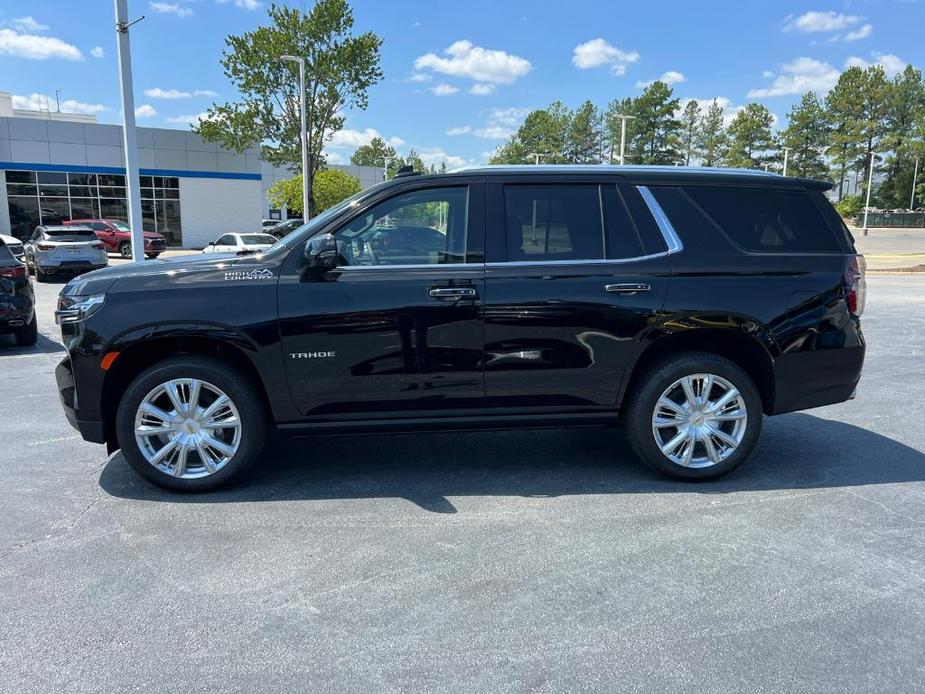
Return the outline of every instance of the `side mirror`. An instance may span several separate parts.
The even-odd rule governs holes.
[[[215,246],[215,242],[213,241],[208,243],[208,246]]]
[[[310,238],[306,244],[301,264],[301,276],[304,281],[319,281],[325,273],[336,268],[338,257],[336,238],[330,234],[323,234]]]

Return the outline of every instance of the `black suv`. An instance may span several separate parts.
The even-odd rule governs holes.
[[[34,295],[32,285],[26,267],[14,254],[11,248],[0,237],[0,334],[12,334],[18,346],[34,346],[38,341],[37,321],[34,308]]]
[[[86,439],[120,449],[136,471],[158,485],[179,490],[203,490],[226,483],[255,462],[271,429],[285,434],[623,424],[638,456],[663,473],[692,481],[716,477],[743,463],[758,439],[762,417],[851,399],[861,372],[865,346],[859,323],[865,296],[864,264],[847,229],[823,194],[828,184],[749,171],[663,167],[481,167],[445,175],[405,175],[366,190],[328,210],[256,257],[216,255],[115,267],[74,279],[62,290],[57,315],[69,354],[56,371],[66,416]]]

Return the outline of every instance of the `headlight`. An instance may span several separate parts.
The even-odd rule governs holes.
[[[60,325],[81,322],[97,311],[104,304],[105,294],[98,294],[94,295],[63,295],[58,298],[58,308],[55,314],[56,323]]]

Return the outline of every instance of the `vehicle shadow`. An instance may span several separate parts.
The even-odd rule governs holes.
[[[5,356],[9,356],[37,354],[47,354],[52,355],[62,353],[66,351],[64,346],[59,342],[51,339],[40,333],[39,333],[36,345],[25,347],[19,347],[15,345],[15,341],[12,335],[4,336],[0,336],[0,357]]]
[[[751,459],[739,469],[719,480],[703,483],[676,482],[651,471],[633,456],[621,432],[611,429],[572,429],[463,433],[432,433],[409,435],[320,437],[272,441],[254,470],[233,488],[197,495],[180,495],[164,491],[139,478],[130,468],[120,452],[113,455],[101,473],[100,484],[104,491],[117,497],[176,503],[210,503],[400,497],[438,514],[457,512],[447,497],[479,495],[542,497],[588,494],[660,493],[723,494],[732,492],[841,487],[925,480],[925,453],[854,425],[801,413],[766,419],[762,440]]]

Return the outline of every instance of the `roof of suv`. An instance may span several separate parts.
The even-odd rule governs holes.
[[[488,165],[464,168],[453,171],[450,175],[557,175],[568,174],[617,175],[631,178],[636,181],[659,182],[707,182],[748,185],[765,184],[774,186],[793,185],[824,190],[831,188],[831,183],[817,180],[782,176],[776,173],[750,169],[711,167],[689,167],[644,165],[559,165],[541,164],[539,165]]]

